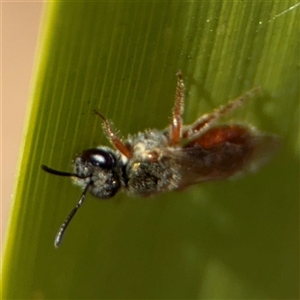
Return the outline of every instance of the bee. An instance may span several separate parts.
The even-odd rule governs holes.
[[[97,115],[102,118],[104,131],[113,148],[102,146],[85,150],[74,159],[74,169],[72,173],[55,170],[44,165],[41,166],[44,171],[55,175],[71,177],[76,185],[80,186],[83,191],[76,206],[71,211],[59,229],[54,244],[57,248],[62,240],[65,231],[73,217],[84,201],[87,192],[100,199],[111,199],[117,192],[122,191],[131,196],[147,197],[170,191],[182,190],[188,187],[202,182],[226,179],[248,171],[254,171],[268,161],[279,145],[279,138],[274,135],[257,131],[254,127],[234,123],[228,124],[217,124],[220,118],[244,104],[245,101],[255,96],[259,90],[258,86],[225,105],[218,108],[211,113],[203,115],[190,125],[184,125],[182,118],[184,106],[184,84],[181,71],[178,71],[175,102],[172,112],[171,124],[163,130],[152,129],[129,136],[125,139],[121,139],[115,130],[112,122],[96,111]]]

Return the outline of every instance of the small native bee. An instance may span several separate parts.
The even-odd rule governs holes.
[[[114,149],[104,146],[86,150],[76,157],[74,163],[74,173],[57,171],[42,164],[42,170],[56,175],[72,177],[75,184],[81,186],[83,191],[77,205],[73,208],[60,228],[55,239],[55,247],[60,244],[64,233],[71,220],[84,201],[87,190],[96,197],[102,199],[108,199],[114,196],[120,190],[125,191],[128,195],[147,197],[168,191],[181,190],[197,183],[228,178],[248,170],[254,171],[268,160],[278,147],[279,141],[277,136],[259,132],[252,127],[238,124],[231,124],[215,125],[220,117],[242,105],[246,100],[252,97],[258,92],[259,88],[255,88],[211,113],[202,116],[190,125],[184,125],[182,119],[184,96],[184,85],[181,72],[179,70],[177,83],[176,94],[171,123],[167,128],[161,131],[154,129],[128,136],[126,140],[120,139],[113,128],[112,123],[96,111],[103,121],[103,128],[108,139],[113,145]]]

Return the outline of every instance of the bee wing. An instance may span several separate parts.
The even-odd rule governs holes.
[[[215,159],[216,153],[206,150],[203,148],[195,146],[196,147],[178,149],[174,148],[169,151],[168,156],[172,161],[172,165],[176,167],[177,171],[181,178],[179,184],[178,189],[183,189],[189,186],[197,183],[212,180],[222,179],[217,175],[212,165]]]
[[[261,133],[257,133],[254,135],[250,135],[244,143],[238,144],[230,142],[225,142],[209,148],[202,147],[198,144],[185,148],[168,148],[168,154],[173,164],[177,166],[178,173],[182,176],[178,188],[181,189],[200,182],[216,180],[227,178],[247,172],[255,172],[271,158],[278,148],[279,144],[279,139],[277,136]]]

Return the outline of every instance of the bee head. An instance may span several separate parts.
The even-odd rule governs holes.
[[[94,196],[103,199],[112,198],[121,187],[123,161],[121,160],[120,156],[111,149],[106,147],[102,147],[100,148],[94,148],[83,151],[82,154],[76,157],[74,163],[74,173],[64,172],[53,169],[43,165],[41,166],[43,170],[54,175],[72,177],[75,183],[82,187],[83,191],[75,207],[71,211],[59,229],[55,239],[54,244],[57,248],[60,245],[65,231],[73,217],[85,200],[85,196],[88,190]]]
[[[89,185],[88,191],[97,198],[104,199],[112,198],[121,187],[121,172],[122,166],[121,161],[117,154],[111,149],[106,147],[102,147],[100,148],[95,148],[86,150],[82,152],[79,156],[75,158],[74,165],[74,173],[77,176],[73,176],[74,182],[84,188],[87,185]]]

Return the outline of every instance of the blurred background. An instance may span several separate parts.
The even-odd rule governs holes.
[[[299,70],[296,60],[299,40],[294,25],[299,16],[292,2],[259,2],[255,4],[240,1],[211,3],[204,1],[185,6],[186,13],[176,1],[161,2],[157,5],[135,2],[129,6],[110,2],[102,2],[101,6],[80,2],[75,5],[62,1],[57,9],[52,29],[53,37],[47,62],[51,68],[44,68],[45,79],[40,87],[41,99],[37,117],[32,127],[34,151],[30,147],[22,169],[30,171],[21,182],[16,202],[17,227],[10,228],[14,235],[6,265],[6,281],[3,286],[8,299],[79,299],[116,298],[146,295],[167,298],[179,293],[185,298],[268,299],[298,299],[299,233],[298,172],[295,124],[298,124],[297,98]],[[228,97],[241,86],[249,86],[253,82],[259,82],[269,93],[265,98],[257,99],[245,113],[246,119],[266,130],[277,133],[285,139],[280,156],[256,176],[250,176],[238,182],[221,182],[203,186],[183,194],[161,196],[151,202],[137,201],[107,202],[100,206],[92,199],[85,204],[86,214],[79,215],[63,248],[57,251],[51,246],[56,227],[69,209],[68,201],[55,202],[50,199],[76,199],[78,192],[65,180],[62,184],[59,178],[39,178],[38,170],[43,157],[49,157],[46,162],[57,161],[57,166],[86,145],[99,144],[97,120],[89,117],[95,107],[100,106],[99,99],[114,99],[114,104],[102,102],[101,108],[128,132],[141,124],[145,127],[145,114],[140,113],[140,107],[164,110],[160,100],[173,93],[173,77],[165,77],[184,63],[187,67],[187,77],[195,80],[188,82],[190,99],[194,99],[194,107],[190,102],[188,115],[194,118],[197,111]],[[7,221],[20,150],[27,99],[31,98],[32,77],[43,6],[42,2],[6,2],[2,7],[3,107],[3,156],[7,165],[2,167],[4,177],[11,183],[3,183],[2,196],[7,205],[3,206],[2,229],[7,231]],[[54,94],[50,111],[55,112],[60,109],[59,127],[48,126],[49,120],[57,122],[48,112],[48,105]],[[153,114],[146,122],[158,124],[158,116]],[[52,148],[52,142],[62,128],[64,133]],[[201,103],[196,96],[204,92],[210,91]],[[19,133],[11,132],[18,119]],[[157,40],[157,33],[161,23],[164,29]],[[76,135],[67,135],[76,126]],[[178,36],[183,36],[184,43],[178,43]],[[207,83],[196,88],[196,83],[203,81]],[[163,63],[153,66],[153,61],[159,60]],[[134,42],[126,43],[129,35]],[[125,61],[118,53],[124,53]],[[155,99],[154,104],[146,99]],[[161,65],[166,72],[160,72]]]
[[[21,2],[7,1],[1,3],[2,14],[1,31],[2,38],[1,42],[2,58],[1,62],[2,88],[1,102],[2,106],[2,139],[1,168],[2,172],[1,203],[1,239],[0,250],[2,255],[6,234],[8,224],[9,212],[11,205],[11,198],[18,160],[19,151],[21,144],[27,105],[30,94],[31,79],[34,67],[34,60],[38,39],[43,7],[43,1],[37,1],[33,2],[25,1]]]

